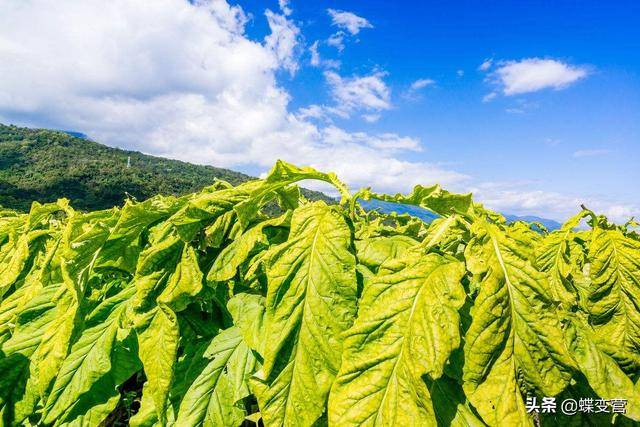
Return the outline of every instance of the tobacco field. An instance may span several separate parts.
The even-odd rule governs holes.
[[[366,189],[351,193],[334,175],[278,162],[266,178],[234,186],[220,181],[190,196],[129,200],[123,207],[91,212],[75,211],[65,199],[51,204],[34,203],[28,214],[0,209],[0,425],[85,426],[110,425],[155,426],[534,426],[637,425],[640,420],[640,239],[637,222],[616,225],[584,207],[558,230],[549,233],[539,224],[510,222],[464,195],[452,194],[438,187],[416,187],[409,195],[382,195]],[[527,410],[528,398],[626,399],[625,413],[535,413]],[[439,215],[430,225],[412,216],[365,211],[357,201],[373,199],[419,206]],[[296,183],[311,179],[331,183],[342,196],[335,205],[305,200]]]

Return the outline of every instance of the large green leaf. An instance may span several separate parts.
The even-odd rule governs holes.
[[[184,310],[190,302],[192,297],[198,294],[202,288],[203,274],[200,269],[196,252],[191,246],[188,245],[183,248],[180,261],[162,292],[157,299],[158,304],[170,307],[177,312]]]
[[[464,273],[464,265],[458,261],[433,254],[423,256],[415,251],[385,264],[385,274],[372,277],[363,290],[357,321],[346,333],[342,363],[338,376],[331,392],[329,404],[329,422],[334,425],[368,425],[373,426],[396,425],[435,425],[436,421],[429,391],[422,377],[439,378],[450,353],[460,344],[459,317],[457,311],[464,303],[465,293],[460,281]]]
[[[599,336],[588,326],[585,320],[575,315],[571,315],[566,340],[572,356],[576,361],[579,368],[584,375],[592,389],[603,399],[623,399],[627,400],[626,409],[626,416],[636,421],[640,421],[640,388],[631,381],[620,368],[613,358],[601,350],[597,344],[598,339],[593,339]]]
[[[201,426],[214,427],[221,426],[236,427],[241,423],[245,415],[244,407],[241,400],[250,394],[247,383],[250,375],[254,372],[256,361],[249,348],[244,341],[239,328],[232,327],[220,333],[213,339],[205,354],[210,361],[186,392],[181,404],[176,421],[177,425]]]
[[[463,373],[464,389],[468,398],[488,425],[532,425],[532,420],[526,412],[519,383],[521,379],[544,395],[553,396],[561,392],[571,379],[569,368],[572,364],[564,347],[563,336],[552,299],[547,293],[546,275],[536,270],[531,263],[532,249],[520,234],[510,236],[497,225],[478,219],[472,226],[473,237],[465,252],[467,267],[471,273],[480,277],[480,289],[471,311],[472,321],[465,337],[465,359]]]
[[[575,263],[576,257],[581,251],[581,246],[575,242],[576,237],[574,230],[585,215],[583,211],[566,222],[559,231],[557,230],[547,235],[536,249],[536,267],[542,271],[549,273],[549,283],[552,295],[556,300],[563,303],[569,308],[577,303],[578,292],[572,279],[572,275],[582,267]]]
[[[588,296],[585,303],[598,337],[599,345],[626,367],[636,371],[640,366],[640,241],[626,237],[620,230],[614,229],[610,230],[597,227],[593,232],[589,248],[590,274],[591,282],[588,288]]]
[[[119,386],[142,368],[137,355],[137,350],[135,338],[129,331],[119,330],[111,352],[111,369],[91,385],[90,389],[83,393],[79,397],[66,412],[57,419],[55,425],[74,426],[83,427],[103,424],[107,418],[114,410],[120,400]]]
[[[301,207],[294,212],[289,239],[284,243],[271,248],[266,261],[268,284],[266,307],[264,365],[262,371],[253,385],[266,425],[311,425],[322,415],[329,390],[339,367],[342,347],[342,334],[352,323],[356,309],[356,295],[355,258],[351,251],[351,231],[340,211],[321,202]]]
[[[211,341],[205,341],[203,336],[193,336],[190,332],[190,328],[182,322],[181,334],[183,338],[180,354],[175,365],[174,381],[172,382],[166,405],[165,425],[170,426],[175,425],[176,419],[181,402],[187,390],[208,364],[209,359],[205,358],[204,354]],[[159,420],[153,397],[149,394],[149,382],[143,386],[142,394],[141,407],[135,416],[130,419],[130,425],[134,427],[153,426],[159,425]],[[184,318],[184,311],[179,317]]]
[[[87,321],[87,327],[78,340],[72,347],[70,353],[64,361],[57,376],[44,408],[44,423],[51,423],[60,417],[69,407],[75,403],[82,394],[90,390],[97,381],[111,370],[111,355],[119,326],[120,318],[126,307],[126,302],[133,296],[135,289],[130,288],[104,302]]]
[[[357,240],[356,245],[358,262],[366,266],[371,269],[375,270],[386,261],[400,256],[410,248],[417,245],[419,242],[408,236],[397,235],[395,236],[384,236],[369,238],[362,240]]]
[[[82,327],[82,323],[87,303],[85,297],[96,256],[109,235],[110,228],[116,223],[119,211],[115,210],[101,211],[85,214],[77,213],[71,216],[63,232],[62,240],[58,248],[60,259],[60,270],[63,285],[55,299],[59,315],[44,333],[42,344],[35,355],[40,393],[46,395],[50,386],[68,353],[74,337]]]
[[[96,259],[94,268],[111,268],[120,269],[132,274],[134,273],[138,257],[143,248],[141,239],[141,235],[154,223],[172,214],[180,205],[176,199],[160,197],[155,197],[140,203],[128,201],[122,209],[118,220],[103,245]]]
[[[12,336],[2,346],[0,354],[0,411],[2,415],[1,421],[8,425],[18,424],[33,413],[40,396],[37,387],[31,375],[32,367],[29,360],[37,350],[41,343],[43,334],[47,327],[54,321],[56,314],[56,306],[51,300],[57,289],[55,285],[44,289],[25,304],[24,308],[15,318],[15,326]]]
[[[147,381],[145,388],[146,395],[150,396],[160,421],[165,423],[165,415],[169,393],[173,379],[178,352],[179,336],[179,325],[173,307],[184,308],[185,295],[193,294],[200,289],[202,277],[194,257],[194,252],[177,236],[171,223],[157,225],[151,232],[150,240],[152,244],[140,254],[136,274],[132,282],[136,290],[131,316],[137,333],[140,359],[143,365]],[[158,303],[162,296],[162,305]],[[198,279],[193,283],[192,278]]]
[[[254,218],[260,207],[272,198],[276,196],[278,191],[287,186],[306,179],[323,181],[332,185],[340,192],[343,201],[349,197],[349,193],[346,185],[339,180],[334,173],[323,173],[309,167],[300,168],[279,160],[263,181],[255,184],[253,189],[248,197],[233,208],[237,213],[239,222],[245,227],[249,226],[250,221]]]
[[[159,306],[140,316],[137,327],[139,347],[139,355],[148,381],[146,390],[152,398],[160,423],[164,422],[169,393],[174,376],[175,366],[177,358],[179,339],[179,328],[175,313],[169,308]]]
[[[264,337],[264,327],[266,304],[264,296],[254,294],[241,293],[233,297],[228,301],[227,306],[229,311],[233,317],[234,325],[239,328],[247,345],[253,350],[257,351],[260,355],[264,354],[264,348],[265,344]]]
[[[248,229],[231,243],[218,255],[207,276],[207,281],[224,281],[232,279],[235,275],[239,266],[247,260],[256,247],[261,246],[264,248],[268,246],[268,242],[264,232],[265,227],[276,227],[289,225],[290,217],[289,213],[270,220],[263,221]]]

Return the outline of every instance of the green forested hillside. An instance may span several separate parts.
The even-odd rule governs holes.
[[[72,136],[65,132],[0,125],[0,206],[20,210],[28,210],[32,201],[49,202],[63,197],[68,198],[76,209],[87,210],[103,209],[122,204],[128,194],[141,201],[157,194],[178,195],[193,192],[213,183],[216,178],[224,180],[236,185],[253,178],[244,174],[225,169],[190,164],[185,162],[146,155],[138,152],[116,149],[85,139]],[[326,198],[321,193],[307,192],[309,198]],[[130,156],[130,168],[127,167],[127,160]]]

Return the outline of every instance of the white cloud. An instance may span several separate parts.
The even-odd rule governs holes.
[[[343,145],[346,143],[356,143],[365,145],[376,149],[388,151],[406,150],[417,151],[421,151],[420,142],[414,138],[400,136],[394,133],[385,133],[377,135],[372,135],[362,132],[348,132],[334,126],[330,126],[324,129],[324,139],[327,143],[337,145]]]
[[[437,82],[434,81],[436,80],[423,78],[424,79],[419,79],[413,82],[410,87],[411,90],[416,91],[431,85],[433,85]]]
[[[301,108],[297,111],[296,116],[299,120],[304,120],[309,118],[314,119],[327,119],[326,109],[318,104],[313,104],[306,107]]]
[[[326,41],[327,45],[334,47],[340,52],[344,51],[345,46],[344,42],[345,34],[343,31],[338,31],[330,36]]]
[[[316,41],[310,46],[309,50],[311,55],[310,64],[313,66],[319,66],[320,64],[320,56],[318,50],[318,45],[319,43],[320,42]]]
[[[358,110],[363,110],[377,112],[383,110],[387,110],[391,108],[390,95],[390,90],[383,80],[385,73],[378,71],[366,76],[343,77],[332,71],[326,71],[324,74],[338,108],[346,112]]]
[[[485,59],[481,65],[477,68],[481,71],[486,71],[490,69],[493,64],[493,59],[491,58],[487,59]]]
[[[371,114],[362,114],[361,116],[366,122],[371,123],[377,122],[381,117],[381,114],[377,113],[373,113]]]
[[[463,77],[464,75],[464,70],[460,69],[456,71],[457,76],[459,77]]]
[[[312,105],[292,113],[289,93],[278,84],[278,70],[295,70],[300,34],[293,24],[276,13],[266,14],[273,34],[261,42],[250,40],[244,30],[247,19],[242,10],[221,0],[204,1],[162,0],[142,3],[134,0],[34,1],[3,3],[0,27],[0,122],[75,130],[107,144],[202,164],[265,171],[279,158],[298,164],[335,172],[354,188],[371,185],[375,191],[409,192],[413,185],[439,183],[455,191],[470,190],[471,178],[442,164],[406,160],[403,155],[421,150],[420,140],[394,133],[351,132],[329,123],[327,115],[363,114],[372,118],[391,107],[390,92],[380,71],[367,76],[342,77],[334,72],[327,77],[337,104],[330,106]],[[517,188],[484,188],[479,190],[477,198],[507,212],[521,213],[527,209],[556,218],[574,211],[580,201],[620,216],[638,212],[637,208],[612,201],[602,202],[533,193]]]
[[[611,153],[611,150],[607,149],[585,149],[581,150],[578,150],[573,153],[573,157],[577,158],[588,157],[600,157]]]
[[[424,78],[416,80],[410,85],[408,89],[404,90],[401,95],[405,100],[414,101],[419,100],[421,96],[419,92],[426,87],[435,85],[436,81],[432,79]]]
[[[609,200],[598,197],[580,197],[551,191],[533,190],[529,188],[530,183],[498,183],[486,182],[467,188],[474,193],[474,200],[479,200],[488,207],[497,211],[520,215],[533,215],[563,221],[580,211],[583,204],[595,212],[604,214],[611,220],[618,223],[624,223],[632,216],[638,216],[640,212],[640,207],[629,204],[620,204],[613,200]]]
[[[352,35],[355,35],[359,33],[362,28],[373,28],[373,25],[366,19],[350,12],[332,9],[326,10],[332,19],[332,25],[345,29]]]
[[[616,223],[621,224],[626,223],[629,219],[633,217],[638,218],[640,212],[640,208],[630,205],[609,204],[602,207],[599,211],[597,208],[595,212],[604,214],[608,219]]]
[[[313,107],[295,114],[289,111],[290,94],[277,84],[276,71],[294,69],[296,29],[279,14],[266,13],[273,33],[261,43],[248,39],[244,32],[246,18],[242,10],[219,0],[193,3],[180,0],[163,0],[141,4],[136,1],[120,0],[106,3],[99,0],[50,2],[42,0],[26,3],[9,3],[3,7],[0,24],[0,122],[76,130],[107,144],[193,162],[235,168],[251,167],[266,170],[279,158],[336,172],[354,187],[370,185],[381,191],[405,191],[418,182],[450,184],[464,179],[464,175],[426,162],[414,162],[397,159],[396,152],[418,149],[419,140],[390,133],[377,134],[341,131],[334,126],[317,125],[309,121],[324,114],[345,114],[336,107]],[[347,78],[332,75],[333,89],[345,106],[371,114],[390,108],[389,90],[382,80],[384,73],[377,72],[368,76]]]
[[[528,58],[518,61],[508,61],[499,63],[497,68],[491,73],[490,78],[501,87],[503,94],[508,96],[538,91],[544,89],[551,88],[556,90],[560,90],[581,79],[587,76],[588,72],[585,67],[573,66],[556,60],[535,58]]]
[[[290,1],[288,0],[278,0],[279,7],[283,14],[287,16],[291,15],[293,11],[290,7]]]
[[[321,58],[319,51],[319,46],[320,42],[316,40],[309,48],[310,56],[310,65],[314,67],[322,67],[328,69],[336,69],[340,67],[340,61],[332,59]]]
[[[279,63],[292,74],[298,70],[299,66],[296,58],[299,45],[300,30],[294,23],[283,15],[276,14],[267,9],[265,15],[267,18],[271,33],[265,39],[265,47],[272,51]]]
[[[497,93],[495,92],[491,92],[487,94],[482,98],[482,102],[486,103],[489,102],[494,99],[497,95]]]

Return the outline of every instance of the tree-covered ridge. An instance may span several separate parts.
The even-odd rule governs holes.
[[[266,178],[236,185],[220,182],[183,197],[154,197],[142,202],[129,201],[122,207],[85,213],[74,210],[65,199],[46,205],[34,203],[28,215],[6,210],[0,213],[0,425],[22,424],[91,426],[119,421],[135,426],[238,426],[247,420],[261,420],[267,426],[497,426],[636,425],[640,420],[640,240],[635,223],[615,225],[585,208],[556,231],[547,232],[525,222],[507,223],[505,218],[472,201],[471,195],[452,194],[437,186],[417,186],[411,194],[390,196],[363,190],[353,194],[333,175],[278,162]],[[531,400],[545,397],[597,401],[602,411],[566,417],[558,413],[531,413]],[[420,206],[440,216],[429,224],[409,215],[388,215],[362,210],[359,199],[378,199]],[[342,196],[340,205],[309,200],[301,195],[295,183],[308,178],[333,184]],[[614,413],[613,398],[627,401],[624,413]],[[277,215],[263,213],[272,202],[280,206]],[[575,230],[581,221],[586,221],[589,229]]]
[[[156,195],[183,195],[197,191],[219,179],[236,185],[254,178],[244,174],[225,169],[192,164],[109,147],[83,138],[75,137],[65,132],[0,125],[0,207],[29,211],[32,201],[53,202],[61,198],[68,198],[76,209],[87,210],[105,209],[122,205],[129,195],[139,200],[145,200]],[[319,192],[307,192],[308,197],[328,200]],[[130,157],[130,167],[126,166]]]

